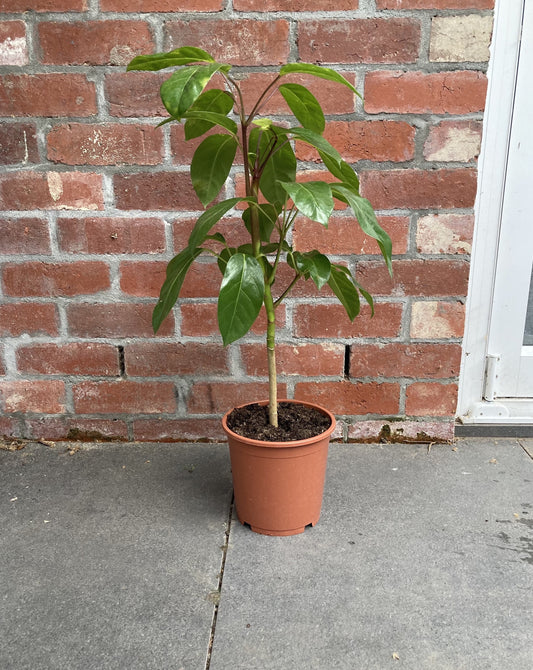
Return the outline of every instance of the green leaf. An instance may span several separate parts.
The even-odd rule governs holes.
[[[264,165],[259,184],[260,190],[268,201],[280,210],[287,199],[285,191],[279,182],[293,182],[296,177],[297,161],[293,150],[284,133],[276,126],[267,131],[255,128],[251,131],[249,141],[250,153],[254,155],[259,151],[259,163],[262,164],[271,151],[272,153]]]
[[[374,314],[374,302],[372,296],[366,290],[361,287],[361,285],[356,282],[354,282],[354,283],[365,300],[369,305],[371,309],[371,315],[373,318]]]
[[[221,286],[218,302],[218,322],[224,345],[230,344],[245,335],[256,320],[263,302],[264,284],[263,271],[259,261],[252,256],[238,253],[229,257]]]
[[[352,84],[336,71],[332,69],[313,64],[303,63],[290,63],[292,64],[287,64],[280,69],[280,76],[295,73],[308,74],[345,85],[357,95],[361,97],[359,93]]]
[[[234,101],[231,95],[224,91],[219,89],[211,89],[201,93],[194,103],[189,109],[189,112],[204,111],[227,115],[233,108]],[[202,135],[209,130],[215,125],[213,122],[196,119],[188,118],[184,126],[185,134],[185,139],[189,140]]]
[[[333,162],[340,166],[342,158],[338,151],[324,138],[319,134],[306,128],[297,128],[283,129],[284,132],[292,134],[297,139],[301,140],[317,149],[320,152],[328,157]]]
[[[237,249],[233,247],[227,247],[222,250],[218,256],[217,261],[218,266],[223,276],[224,275],[228,261],[233,255],[237,253]]]
[[[258,212],[260,235],[260,241],[267,242],[269,241],[277,219],[279,215],[279,210],[275,206],[268,203],[264,204],[253,204],[245,210],[242,215],[242,218],[249,233],[251,234],[251,211],[252,207],[256,208]]]
[[[167,80],[162,84],[160,90],[162,102],[171,116],[179,120],[195,101],[198,97],[214,74],[220,70],[227,70],[231,66],[222,65],[217,63],[213,63],[208,65],[197,65],[188,67],[177,71]]]
[[[271,119],[267,118],[261,118],[257,119],[253,119],[252,124],[264,130],[268,130],[272,127],[273,123]]]
[[[299,84],[284,84],[279,86],[279,90],[294,115],[303,127],[320,134],[325,130],[325,118],[321,106],[312,93],[305,87]]]
[[[316,285],[319,290],[329,281],[331,272],[331,264],[328,258],[316,250],[304,253],[294,252],[294,260],[298,271],[305,275],[309,275]]]
[[[341,271],[338,267],[332,266],[328,284],[344,307],[348,316],[351,321],[360,313],[360,301],[357,289],[345,272]]]
[[[182,47],[169,52],[146,55],[141,55],[137,56],[131,60],[127,67],[127,71],[134,70],[154,71],[170,67],[187,65],[191,63],[204,62],[214,62],[214,58],[209,54],[201,49],[193,47]]]
[[[343,160],[340,161],[340,164],[333,160],[326,154],[319,152],[320,157],[331,174],[336,177],[348,187],[356,194],[359,195],[359,179],[356,173],[350,165]]]
[[[189,238],[188,245],[189,250],[192,251],[204,242],[212,227],[231,209],[244,198],[231,198],[218,203],[208,209],[198,218]]]
[[[166,272],[166,278],[162,286],[159,299],[153,310],[152,323],[154,332],[156,334],[162,322],[170,312],[177,300],[186,274],[192,263],[202,251],[202,249],[191,249],[187,247],[179,254],[172,259],[168,264]]]
[[[193,188],[204,206],[206,206],[218,195],[228,176],[232,166],[238,144],[234,136],[223,134],[209,136],[199,145],[192,159],[190,171]]]
[[[184,113],[183,117],[189,120],[199,121],[201,123],[208,124],[212,127],[218,125],[226,129],[235,136],[237,133],[237,124],[226,116],[215,112],[205,111],[198,111],[190,109],[190,110]],[[186,137],[186,139],[191,139],[190,137]]]
[[[336,184],[332,184],[331,188],[334,196],[338,193],[350,206],[354,213],[362,230],[377,241],[385,261],[390,274],[392,277],[392,242],[390,237],[380,226],[370,202],[366,199],[356,195],[344,185]]]
[[[331,215],[334,207],[334,203],[330,186],[326,182],[312,181],[303,183],[289,182],[280,182],[282,186],[291,198],[300,212],[309,218],[322,224],[327,227]]]

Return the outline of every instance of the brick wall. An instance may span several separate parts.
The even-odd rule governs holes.
[[[0,118],[0,252],[2,256],[0,299],[0,433],[34,438],[109,437],[144,440],[218,438],[220,414],[236,403],[265,396],[264,323],[258,323],[249,337],[224,350],[217,335],[215,298],[220,280],[216,265],[205,260],[186,281],[183,300],[155,338],[151,332],[150,317],[168,259],[179,249],[200,208],[186,173],[191,153],[178,126],[155,127],[164,113],[157,94],[162,73],[125,73],[125,65],[133,55],[188,45],[200,46],[221,59],[245,67],[246,86],[251,92],[269,78],[273,65],[296,60],[333,64],[363,91],[365,104],[322,81],[314,88],[328,115],[327,137],[359,171],[364,195],[371,200],[394,241],[394,280],[390,282],[374,243],[358,233],[347,210],[336,209],[327,233],[319,224],[300,221],[293,235],[300,251],[318,247],[355,267],[362,284],[377,297],[376,316],[370,320],[366,311],[352,324],[326,291],[319,294],[303,282],[286,304],[279,323],[280,393],[302,399],[315,398],[339,415],[338,439],[374,438],[388,428],[406,437],[450,438],[453,430],[477,174],[493,0],[319,0],[61,0],[0,0]],[[311,151],[298,149],[310,178],[320,167]],[[281,99],[272,98],[270,114],[283,114]],[[228,191],[239,188],[239,173]]]

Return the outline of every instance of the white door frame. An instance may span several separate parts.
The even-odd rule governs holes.
[[[499,236],[510,134],[515,94],[523,14],[526,0],[496,0],[494,27],[488,75],[488,88],[482,147],[479,163],[478,192],[476,202],[476,217],[467,306],[457,414],[462,423],[491,424],[533,423],[533,400],[490,400],[491,394],[490,385],[491,361],[487,347],[492,308]]]

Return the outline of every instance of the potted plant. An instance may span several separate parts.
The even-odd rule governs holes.
[[[327,227],[335,199],[351,207],[363,232],[376,239],[390,273],[392,247],[390,237],[379,225],[370,203],[360,195],[358,175],[323,136],[325,118],[319,102],[305,86],[286,80],[289,74],[303,74],[333,81],[359,95],[351,83],[334,70],[313,64],[287,63],[251,106],[246,105],[239,81],[231,75],[231,65],[219,63],[208,53],[196,47],[182,47],[167,53],[138,56],[131,61],[127,69],[153,71],[176,66],[177,70],[160,86],[161,99],[170,116],[161,123],[183,122],[186,141],[208,134],[195,151],[190,168],[191,181],[198,197],[205,208],[193,227],[187,246],[169,262],[159,299],[152,314],[155,333],[176,302],[187,272],[199,254],[208,253],[216,257],[222,276],[218,304],[218,323],[224,346],[246,335],[264,306],[267,320],[266,355],[268,361],[269,399],[229,411],[222,420],[230,448],[237,516],[255,531],[275,535],[302,533],[306,525],[317,523],[320,512],[329,439],[336,421],[327,409],[293,401],[278,401],[275,352],[276,310],[299,280],[311,280],[319,290],[328,285],[353,321],[360,308],[360,295],[374,310],[372,297],[359,285],[346,266],[334,263],[318,250],[302,253],[292,248],[289,234],[299,214]],[[326,169],[328,181],[299,181],[293,143],[295,139],[316,148]],[[229,212],[237,207],[242,209],[242,222],[250,237],[247,244],[235,246],[213,227]],[[260,114],[274,91],[280,91],[297,123],[284,126]],[[220,200],[219,195],[232,170],[243,173],[244,195]],[[292,278],[281,287],[279,270],[283,262],[291,268]],[[216,74],[224,81],[223,88],[205,88]],[[294,434],[290,415],[296,415],[295,425],[306,430]],[[260,424],[259,432],[248,433],[247,423]]]

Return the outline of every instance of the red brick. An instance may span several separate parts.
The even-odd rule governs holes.
[[[204,139],[208,135],[214,134],[220,132],[220,128],[214,128],[200,137],[189,140],[185,140],[184,128],[183,124],[173,123],[170,129],[171,137],[171,151],[173,162],[180,165],[190,164],[194,154],[199,145]],[[243,156],[239,149],[238,156]],[[242,164],[242,158],[239,162]]]
[[[80,303],[67,306],[67,315],[68,327],[70,335],[82,337],[107,338],[153,337],[153,331],[151,321],[154,304],[138,303]],[[172,313],[166,319],[158,332],[159,336],[172,335],[174,331],[174,319]]]
[[[20,421],[17,419],[5,417],[0,417],[0,435],[7,437],[21,437],[23,434],[20,427]]]
[[[159,376],[182,375],[208,375],[229,373],[227,357],[227,350],[217,344],[207,343],[162,343],[145,342],[128,344],[125,348],[125,357],[126,373],[130,376]]]
[[[0,24],[0,65],[22,66],[28,63],[28,57],[25,24],[21,21],[2,21]]]
[[[486,75],[476,71],[453,71],[434,73],[394,71],[374,71],[367,74],[365,81],[365,111],[370,114],[383,112],[404,113],[464,114],[482,111],[485,104],[487,81]]]
[[[358,9],[358,0],[338,0],[333,4],[328,0],[265,0],[258,6],[257,0],[234,0],[233,7],[236,11],[251,11],[258,12],[281,11],[295,12],[306,11],[312,12],[321,11],[333,11],[354,10]]]
[[[352,345],[350,359],[350,376],[354,378],[370,377],[385,378],[397,377],[442,378],[455,377],[459,375],[461,355],[461,347],[457,344],[409,344],[395,343],[391,344],[378,344],[374,345],[356,344]]]
[[[85,382],[74,385],[72,389],[75,412],[79,414],[145,414],[172,413],[176,411],[176,405],[175,388],[173,382],[138,382],[126,380],[119,381]]]
[[[405,122],[389,121],[331,121],[327,125],[323,136],[335,147],[346,161],[352,163],[361,160],[402,162],[412,159],[414,155],[415,128]],[[308,145],[297,141],[296,154],[299,159],[305,161],[320,161],[318,153]]]
[[[136,441],[161,442],[188,442],[192,441],[209,442],[223,442],[226,438],[219,419],[204,418],[198,419],[141,419],[133,422],[133,436]]]
[[[21,303],[7,303],[0,305],[0,336],[6,336],[17,337],[24,334],[33,335],[47,335],[54,336],[58,335],[58,318],[56,305],[51,303],[43,303],[23,302]]]
[[[48,64],[83,65],[126,65],[135,55],[154,52],[155,44],[148,24],[142,21],[109,21],[57,22],[42,22],[37,24],[43,63]]]
[[[490,9],[494,8],[494,0],[376,0],[376,5],[377,9],[395,9],[393,10],[424,9],[436,10],[445,9]]]
[[[431,296],[466,295],[468,283],[469,265],[466,261],[453,261],[452,260],[401,260],[393,261],[394,277],[391,279],[382,262],[364,261],[357,265],[356,274],[357,280],[373,295],[387,295],[402,296],[406,295],[423,296]]]
[[[155,297],[159,296],[161,287],[165,279],[167,262],[163,261],[130,261],[121,263],[120,268],[120,286],[123,293],[130,295],[141,297]]]
[[[277,370],[279,375],[334,376],[341,377],[344,371],[344,345],[338,344],[310,344],[294,345],[279,343],[276,347]],[[241,348],[241,355],[246,374],[252,376],[268,376],[267,361],[267,352],[265,344],[243,344]]]
[[[125,118],[140,117],[169,116],[161,101],[159,90],[163,81],[168,78],[168,73],[132,71],[107,74],[105,81],[105,92],[109,107],[110,116]]]
[[[76,209],[85,210],[94,210],[103,209],[102,176],[97,174],[74,172],[22,172],[0,175],[0,208],[7,210],[27,210],[31,209],[68,210]]]
[[[47,12],[85,11],[87,8],[87,0],[0,0],[0,12],[24,12],[28,11]]]
[[[151,12],[155,13],[160,12],[217,12],[222,10],[222,0],[100,0],[100,7],[102,11],[131,12]]]
[[[316,403],[327,408],[335,414],[348,415],[383,414],[398,414],[400,389],[399,384],[391,383],[354,383],[347,381],[338,382],[301,382],[296,385],[294,397],[299,400]]]
[[[3,77],[0,83],[0,116],[62,117],[66,116],[87,117],[97,113],[95,86],[93,82],[88,82],[83,74],[43,73],[32,75],[28,74],[20,75],[8,74]]]
[[[0,402],[5,412],[41,413],[52,414],[59,414],[65,412],[65,389],[64,382],[59,380],[40,380],[36,381],[18,380],[16,381],[0,382]]]
[[[360,174],[362,195],[369,199],[375,209],[438,209],[469,208],[474,206],[477,187],[477,173],[475,169],[463,168],[465,169],[440,169],[427,171],[416,169],[410,169],[383,171],[370,171]]]
[[[189,396],[187,409],[190,414],[222,414],[234,407],[248,403],[256,402],[268,399],[268,384],[255,382],[249,383],[227,382],[197,382],[191,389]],[[278,384],[278,398],[286,397],[286,389],[285,384]]]
[[[95,261],[80,261],[69,263],[57,263],[25,262],[15,265],[5,265],[3,271],[3,284],[6,295],[21,296],[27,297],[32,296],[69,296],[95,294],[110,287],[109,267],[106,263]]]
[[[179,210],[185,211],[190,210],[204,210],[195,193],[188,173],[168,172],[152,172],[124,175],[114,175],[114,186],[117,208],[125,210],[136,209],[151,210],[166,210],[170,211]]]
[[[96,218],[89,217],[85,218],[62,218],[57,221],[59,243],[61,250],[73,253],[108,254],[143,254],[147,253],[156,254],[164,252],[166,247],[165,236],[165,224],[162,219],[153,217],[147,218],[130,218],[108,217]]]
[[[296,250],[303,251],[309,251],[315,249],[327,254],[338,255],[349,255],[353,254],[362,255],[370,254],[375,255],[381,253],[377,241],[362,232],[355,218],[348,216],[333,216],[329,219],[328,229],[318,223],[302,217],[297,218],[293,231],[293,243]],[[394,254],[401,254],[406,253],[409,228],[409,221],[408,217],[384,216],[378,218],[379,223],[391,236]]]
[[[221,62],[227,62],[233,65],[257,66],[262,65],[278,65],[286,62],[289,55],[289,23],[285,20],[260,21],[253,19],[237,19],[227,20],[205,19],[206,20],[170,21],[166,22],[167,47],[171,49],[187,44],[199,45]]]
[[[28,427],[30,437],[37,439],[97,442],[101,442],[118,440],[123,441],[128,441],[128,428],[125,421],[114,419],[96,419],[64,416],[62,417],[42,417],[24,422]]]
[[[37,218],[21,218],[19,219],[0,219],[0,248],[3,254],[50,254],[50,242],[47,221]]]
[[[393,18],[389,19],[374,18],[346,20],[347,19],[304,21],[299,22],[298,39],[299,55],[302,61],[324,63],[411,63],[417,60],[420,41],[420,26],[417,20],[402,18]]]
[[[457,402],[457,384],[445,384],[426,382],[417,382],[408,386],[406,394],[406,414],[413,416],[449,416],[455,414]]]
[[[55,126],[48,135],[48,159],[54,162],[72,165],[115,165],[126,164],[155,165],[161,163],[163,158],[163,138],[161,129],[146,125],[104,124],[69,124]]]
[[[309,338],[343,338],[366,337],[398,337],[400,330],[402,315],[402,305],[398,303],[375,303],[375,316],[370,318],[370,310],[367,305],[362,305],[360,315],[351,323],[342,305],[334,304],[299,304],[295,306],[293,320],[295,327],[295,336]]]
[[[88,342],[72,342],[63,344],[47,343],[19,347],[16,353],[17,367],[19,371],[41,374],[46,374],[119,376],[119,360],[117,348],[109,344]]]
[[[241,218],[235,218],[225,218],[221,220],[213,227],[211,232],[220,232],[227,240],[231,246],[238,246],[242,244],[250,243],[250,236]],[[190,234],[197,219],[182,219],[176,220],[173,224],[173,234],[174,248],[177,252],[187,246]],[[219,244],[213,243],[213,248],[221,248]]]
[[[217,302],[209,303],[183,303],[180,305],[181,319],[181,331],[184,336],[203,337],[211,337],[219,335],[217,316]],[[262,335],[266,334],[266,314],[263,307],[257,319],[251,329],[252,333]],[[285,326],[285,306],[281,305],[276,310],[276,323],[279,330]]]
[[[355,94],[347,87],[334,82],[307,75],[297,74],[285,75],[280,83],[298,83],[307,87],[318,100],[325,114],[331,115],[350,114],[355,111]],[[245,101],[246,112],[250,112],[260,96],[274,78],[275,74],[264,72],[252,72],[239,82]],[[289,113],[289,109],[282,95],[277,91],[266,100],[264,105],[261,109],[261,113],[266,115],[283,114]],[[356,85],[355,73],[351,72],[345,72],[339,71],[352,85]]]
[[[0,164],[34,163],[39,162],[39,157],[37,143],[36,128],[34,124],[4,123],[0,128]]]

